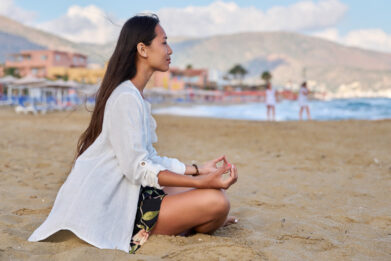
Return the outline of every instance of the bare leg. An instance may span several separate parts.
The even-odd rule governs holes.
[[[310,109],[309,111],[309,106],[306,106],[307,118],[309,120],[311,120]]]
[[[197,232],[204,233],[211,233],[220,227],[225,223],[230,207],[229,201],[221,190],[211,189],[192,189],[192,190],[177,194],[165,196],[162,202],[159,215],[158,220],[152,232],[153,234],[176,235],[193,229]]]
[[[183,187],[166,187],[163,189],[166,194],[169,195],[173,195],[184,192],[189,191],[195,188]]]
[[[272,121],[275,121],[275,106],[273,106],[275,105],[271,106],[272,114]]]
[[[299,117],[301,121],[302,119],[303,109],[304,109],[302,105],[300,108]]]
[[[270,107],[271,106],[267,105],[267,120],[270,121]]]
[[[192,190],[195,188],[183,187],[166,187],[162,190],[168,195],[173,195],[188,191]],[[223,225],[224,226],[228,226],[234,224],[235,224],[238,222],[238,218],[235,216],[227,216],[227,217]],[[225,191],[223,190],[221,190],[224,194],[225,196]]]

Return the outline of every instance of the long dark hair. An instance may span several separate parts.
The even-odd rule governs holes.
[[[81,155],[96,139],[102,131],[103,120],[106,103],[111,94],[118,85],[124,81],[132,79],[136,74],[137,44],[141,42],[148,46],[151,44],[152,40],[156,37],[155,28],[159,21],[158,16],[154,15],[138,15],[131,18],[123,25],[114,51],[108,63],[104,77],[100,87],[96,95],[96,101],[89,125],[80,137],[77,146],[77,150],[75,159]]]

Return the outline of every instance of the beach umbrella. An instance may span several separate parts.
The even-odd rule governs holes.
[[[28,87],[31,86],[41,85],[47,82],[47,80],[41,78],[37,78],[33,76],[29,75],[25,77],[20,79],[14,80],[12,83],[12,85],[16,85],[17,86],[21,85],[28,86]]]
[[[3,84],[8,84],[12,83],[16,80],[18,79],[10,75],[7,75],[7,76],[0,78],[0,83]]]

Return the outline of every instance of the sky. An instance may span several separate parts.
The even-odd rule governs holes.
[[[214,0],[185,1],[175,0],[146,0],[140,1],[118,0],[114,1],[100,0],[34,0],[0,0],[0,14],[16,20],[30,26],[51,32],[76,42],[103,43],[115,41],[122,24],[129,18],[137,13],[150,12],[158,14],[162,25],[165,29],[168,37],[173,36],[205,37],[218,34],[228,34],[240,32],[283,31],[290,31],[320,37],[346,45],[358,47],[391,53],[391,1],[381,0],[366,1],[362,0],[243,0],[230,1]]]

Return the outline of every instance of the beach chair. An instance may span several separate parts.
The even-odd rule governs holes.
[[[35,106],[31,105],[27,106],[21,105],[17,105],[15,108],[15,112],[19,114],[22,113],[27,114],[31,113],[35,115],[39,112],[33,107]]]

